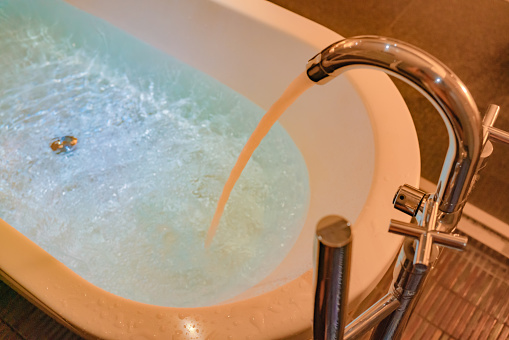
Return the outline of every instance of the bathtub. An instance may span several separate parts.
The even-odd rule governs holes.
[[[301,233],[290,252],[272,273],[252,288],[222,303],[210,307],[180,308],[149,305],[117,296],[95,286],[83,279],[5,222],[0,221],[0,275],[2,279],[60,322],[84,337],[115,339],[269,339],[307,336],[312,321],[313,295],[313,240],[316,223],[328,214],[341,214],[353,223],[353,247],[349,305],[352,310],[369,294],[389,268],[401,244],[401,237],[387,233],[388,223],[392,217],[404,221],[406,217],[392,208],[392,199],[399,185],[406,184],[418,186],[420,166],[419,149],[414,126],[403,100],[386,74],[371,70],[353,70],[324,86],[315,86],[302,95],[279,120],[302,153],[308,167],[311,194],[309,211]],[[204,72],[266,109],[275,101],[293,79],[304,70],[307,60],[331,43],[341,39],[338,34],[270,3],[260,0],[171,1],[149,0],[142,2],[131,0],[67,0],[71,5],[107,21],[130,34]]]

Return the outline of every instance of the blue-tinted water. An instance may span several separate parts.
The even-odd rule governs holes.
[[[210,305],[232,297],[255,284],[273,270],[291,248],[304,222],[309,197],[307,171],[302,157],[284,129],[277,125],[256,152],[233,192],[213,245],[207,251],[202,245],[222,187],[243,145],[263,114],[260,108],[213,79],[140,42],[116,29],[59,1],[0,0],[0,216],[84,278],[102,288],[130,299],[158,305],[177,306]],[[63,136],[74,136],[79,140],[73,152],[56,154],[49,145]]]

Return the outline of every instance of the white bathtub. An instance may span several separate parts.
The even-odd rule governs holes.
[[[0,222],[0,273],[3,279],[69,327],[87,337],[126,339],[247,339],[276,339],[299,334],[311,327],[313,300],[312,262],[314,229],[319,219],[330,214],[339,214],[353,222],[354,237],[349,301],[351,306],[358,304],[378,282],[387,270],[400,246],[401,238],[387,233],[389,218],[406,219],[392,208],[392,198],[398,186],[404,184],[418,185],[420,162],[417,138],[411,118],[399,93],[385,74],[370,70],[354,70],[324,86],[315,86],[298,99],[280,120],[303,154],[310,176],[311,204],[303,231],[290,253],[273,273],[253,288],[220,305],[200,308],[174,308],[148,305],[116,296],[88,283],[6,223]],[[342,38],[336,33],[265,1],[259,0],[228,0],[206,1],[149,0],[145,1],[125,0],[67,0],[71,4],[105,20],[163,51],[212,76],[264,108],[268,108],[298,74],[304,70],[307,60],[329,44]]]

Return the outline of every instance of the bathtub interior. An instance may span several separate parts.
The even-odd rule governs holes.
[[[203,248],[204,236],[226,177],[243,145],[263,114],[263,110],[208,76],[62,2],[28,3],[16,1],[1,29],[14,39],[4,39],[6,59],[2,91],[7,94],[1,102],[4,132],[1,139],[4,192],[2,203],[2,217],[88,281],[112,293],[144,303],[177,307],[194,307],[217,304],[242,292],[257,283],[274,269],[292,246],[302,226],[308,205],[309,189],[306,166],[300,152],[281,126],[275,126],[256,152],[232,194],[214,243],[208,248]],[[68,154],[55,154],[48,146],[53,136],[72,135],[78,137],[78,148]],[[21,211],[15,206],[31,206],[31,213]]]
[[[300,276],[312,267],[312,249],[314,229],[317,221],[327,214],[336,213],[344,216],[354,223],[354,248],[350,300],[359,299],[381,276],[387,268],[399,245],[400,239],[387,234],[385,224],[391,218],[400,217],[392,209],[390,200],[397,186],[405,183],[416,184],[418,177],[418,150],[411,121],[400,98],[394,98],[394,89],[386,77],[372,71],[357,71],[349,75],[340,77],[324,87],[315,87],[305,93],[281,119],[281,123],[303,155],[309,175],[310,195],[310,207],[301,233],[289,253],[274,271],[259,284],[228,302],[236,302],[264,294]],[[273,18],[283,10],[259,1],[246,1],[241,9],[235,2],[171,1],[152,0],[142,3],[135,1],[87,1],[71,0],[70,3],[105,20],[162,51],[177,58],[209,75],[248,98],[264,109],[268,108],[290,82],[304,69],[305,61],[322,48],[341,37],[316,25],[306,26],[303,35],[295,35],[307,21],[289,15],[283,22]],[[395,140],[404,139],[408,141],[403,154],[412,155],[403,160],[399,155],[392,155],[392,149],[383,138],[388,130]],[[143,48],[129,51],[142,64],[155,65]],[[68,21],[84,30],[97,30],[96,26],[78,22],[67,16]],[[394,170],[389,164],[405,164],[405,170]],[[372,116],[388,114],[384,120]],[[402,124],[411,131],[398,129]],[[113,57],[123,58],[124,51]],[[102,37],[98,36],[99,43],[103,43]],[[36,247],[27,241],[26,246]],[[27,281],[22,286],[31,286]]]

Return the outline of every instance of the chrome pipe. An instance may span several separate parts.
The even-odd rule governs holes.
[[[391,292],[383,297],[346,326],[343,340],[349,340],[356,339],[363,335],[377,325],[399,307],[400,303],[397,297]]]
[[[352,237],[349,223],[344,218],[337,216],[327,216],[318,223],[316,233],[316,246],[317,252],[315,272],[315,279],[316,283],[313,328],[313,335],[315,340],[334,340],[343,338],[344,329],[346,314],[346,306],[348,299],[348,285],[350,268],[351,246]]]
[[[426,230],[423,228],[413,223],[404,222],[392,219],[391,218],[389,228],[389,232],[391,232],[399,235],[412,237],[417,238],[419,238]]]
[[[408,275],[404,275],[404,282],[399,282],[402,286],[401,294],[398,297],[400,304],[393,312],[376,326],[371,336],[371,339],[400,339],[415,305],[419,297],[420,290],[429,272],[429,267],[421,264],[412,264],[408,270]]]
[[[456,226],[467,198],[481,152],[482,140],[481,118],[475,102],[466,87],[451,70],[431,55],[404,42],[389,38],[373,36],[361,36],[342,40],[329,46],[309,61],[307,67],[308,77],[319,84],[325,83],[345,71],[356,68],[373,68],[381,70],[404,81],[416,89],[432,103],[442,117],[449,135],[449,147],[437,188],[436,199],[439,204],[440,216],[439,224],[444,231],[451,231]]]
[[[489,134],[489,139],[493,141],[502,142],[508,144],[509,144],[509,133],[494,127],[490,127],[488,128]]]
[[[432,233],[433,242],[437,243],[439,245],[457,250],[463,250],[467,245],[468,241],[467,237],[456,234],[451,234],[439,232],[434,232],[436,233]]]
[[[495,122],[498,117],[500,110],[500,106],[494,104],[490,104],[487,109],[484,116],[482,123],[484,132],[486,134],[488,128],[493,126]]]

